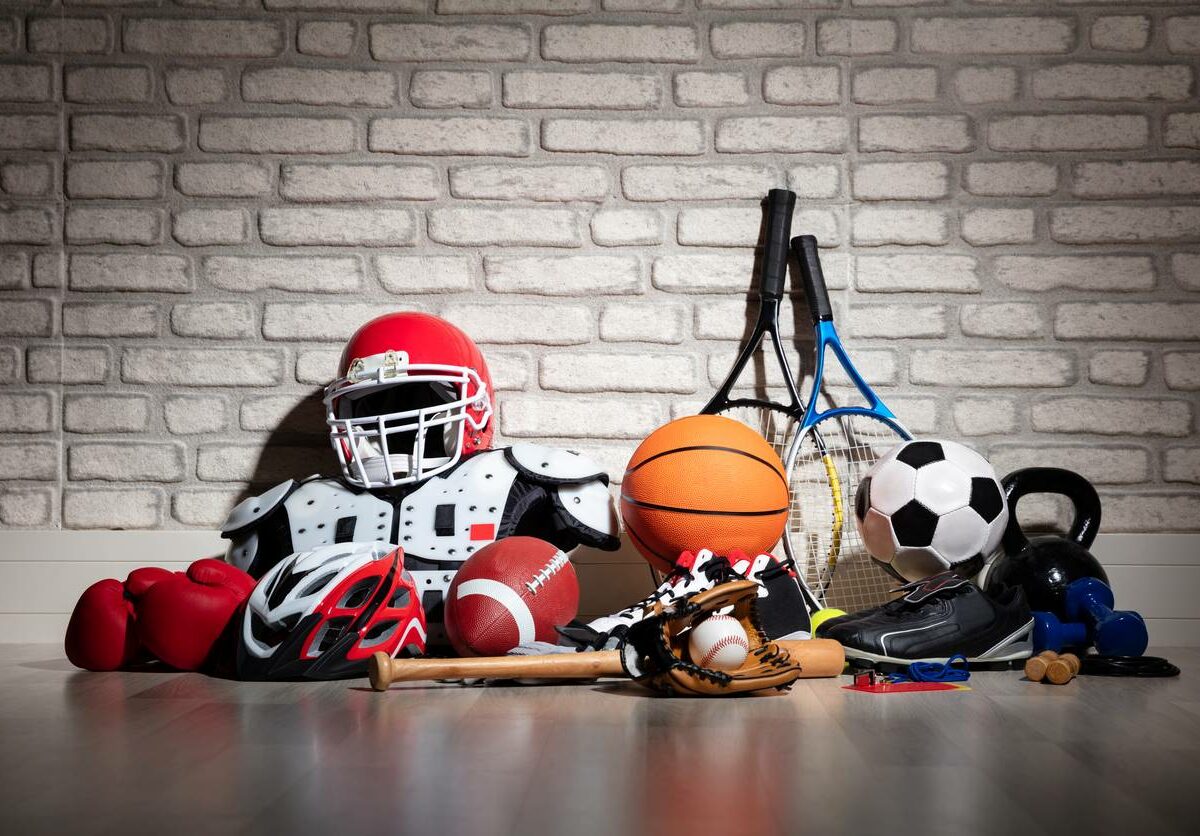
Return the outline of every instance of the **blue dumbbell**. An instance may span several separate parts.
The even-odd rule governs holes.
[[[1148,633],[1142,616],[1135,611],[1115,611],[1113,591],[1103,582],[1094,578],[1081,578],[1068,585],[1066,592],[1066,616],[1083,624],[1092,643],[1100,655],[1123,656],[1139,656],[1145,653],[1148,643]]]
[[[1032,638],[1034,655],[1049,649],[1056,652],[1069,648],[1086,648],[1091,644],[1086,625],[1073,622],[1061,622],[1054,613],[1042,611],[1033,611],[1034,625]]]

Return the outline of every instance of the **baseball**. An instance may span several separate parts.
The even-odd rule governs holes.
[[[743,663],[749,652],[749,642],[748,637],[738,620],[728,615],[716,614],[693,626],[690,632],[689,650],[692,661],[700,666],[720,670],[734,670]]]

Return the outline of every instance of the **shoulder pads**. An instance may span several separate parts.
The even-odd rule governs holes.
[[[604,485],[608,485],[608,475],[591,459],[572,451],[521,442],[503,450],[506,458],[523,477],[534,483],[552,485],[562,485],[579,484],[598,481]]]
[[[293,479],[289,479],[256,497],[251,497],[244,500],[232,509],[221,527],[221,533],[227,539],[262,519],[280,506],[283,501],[299,484]]]
[[[616,550],[619,546],[619,527],[615,505],[607,485],[596,480],[581,484],[560,486],[555,494],[555,502],[566,516],[566,521],[575,531],[582,543],[606,550]]]

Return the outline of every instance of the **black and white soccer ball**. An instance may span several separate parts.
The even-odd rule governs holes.
[[[1005,496],[991,464],[973,449],[949,440],[916,440],[897,445],[873,465],[858,487],[855,505],[856,522],[868,553],[885,568],[907,581],[916,581],[950,569],[965,578],[976,574],[999,545],[1009,514]]]

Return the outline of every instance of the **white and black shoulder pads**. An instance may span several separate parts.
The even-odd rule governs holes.
[[[573,451],[527,443],[520,443],[504,449],[505,456],[511,465],[526,479],[535,483],[551,485],[571,485],[597,481],[604,485],[608,485],[608,475],[591,459]]]
[[[505,456],[523,480],[546,488],[556,511],[561,533],[556,543],[560,548],[569,549],[581,544],[608,550],[618,549],[619,530],[615,506],[608,488],[609,477],[593,460],[577,452],[522,442],[506,449]]]

